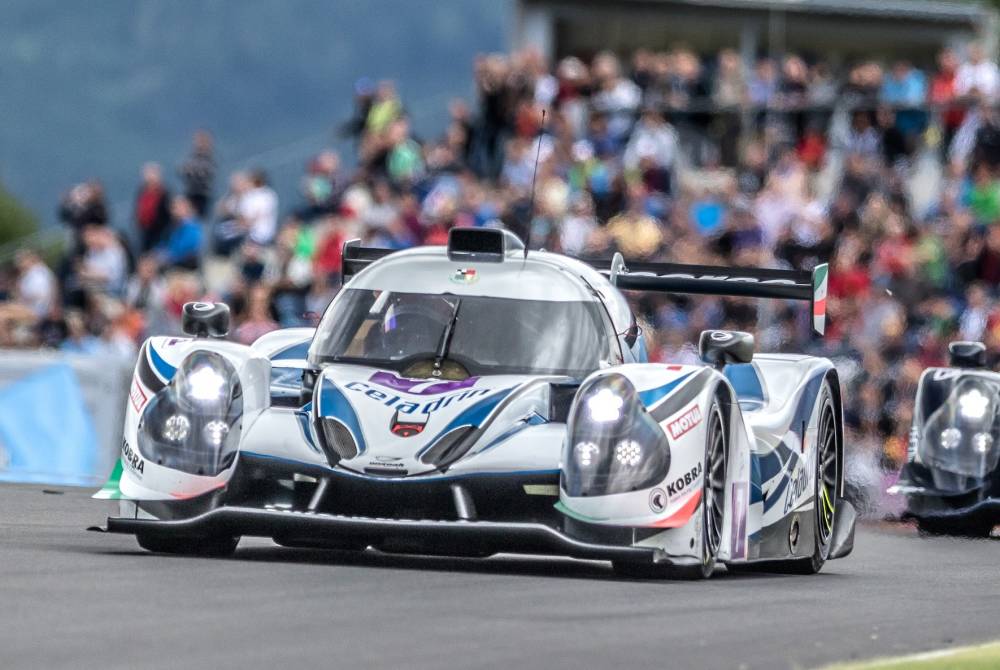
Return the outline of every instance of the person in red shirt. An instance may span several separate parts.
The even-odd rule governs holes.
[[[955,104],[957,96],[956,83],[956,75],[959,64],[959,60],[953,51],[946,48],[941,51],[938,56],[938,70],[932,78],[928,95],[928,102],[932,105],[939,108],[942,128],[944,136],[942,144],[944,151],[949,146],[954,135],[963,121],[965,113],[963,108]]]
[[[162,181],[162,172],[160,166],[155,163],[148,163],[142,167],[142,182],[136,197],[135,212],[135,221],[140,233],[140,251],[144,254],[156,247],[164,240],[165,233],[171,227],[170,195]]]

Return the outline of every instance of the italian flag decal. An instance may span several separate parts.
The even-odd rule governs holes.
[[[812,273],[813,291],[812,307],[813,311],[813,328],[818,334],[823,335],[825,330],[826,308],[829,272],[828,264],[823,263],[815,267]]]
[[[107,482],[98,492],[93,495],[93,498],[102,499],[110,499],[115,500],[124,498],[119,486],[123,470],[121,459],[119,458],[116,462],[113,470]]]

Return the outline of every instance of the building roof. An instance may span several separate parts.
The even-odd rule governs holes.
[[[589,4],[624,5],[674,4],[708,8],[739,9],[750,11],[780,10],[796,13],[819,13],[832,15],[865,16],[876,18],[913,20],[950,23],[975,24],[995,14],[991,8],[976,2],[963,2],[952,0],[602,0],[589,0]],[[521,4],[562,4],[557,0],[520,0]]]

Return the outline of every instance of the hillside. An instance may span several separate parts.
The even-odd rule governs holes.
[[[279,187],[294,188],[295,176],[312,149],[333,142],[332,129],[350,113],[352,83],[360,76],[396,78],[419,131],[435,132],[448,97],[471,94],[471,65],[475,52],[505,48],[512,13],[509,0],[338,0],[330,3],[317,0],[142,0],[99,0],[73,4],[56,0],[4,0],[0,20],[0,181],[50,224],[58,195],[74,181],[94,176],[104,179],[112,203],[125,210],[143,160],[159,160],[171,169],[184,156],[191,131],[203,125],[215,133],[224,170],[250,158],[275,172]]]

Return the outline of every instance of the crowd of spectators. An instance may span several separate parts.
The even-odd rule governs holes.
[[[997,65],[972,44],[963,56],[946,48],[927,72],[908,62],[860,62],[842,70],[792,54],[745,64],[732,49],[705,59],[682,47],[668,52],[637,51],[626,62],[611,53],[565,58],[552,67],[533,50],[480,56],[474,64],[475,102],[453,101],[439,137],[417,137],[395,84],[359,79],[354,88],[355,114],[339,129],[356,147],[349,168],[334,151],[320,151],[305,167],[299,194],[276,194],[262,170],[232,173],[224,191],[217,189],[211,136],[201,131],[172,180],[157,163],[142,166],[129,232],[110,228],[103,190],[96,181],[73,187],[59,207],[73,239],[63,259],[49,267],[32,251],[23,251],[1,279],[0,346],[48,346],[76,352],[134,355],[140,339],[151,333],[177,333],[180,308],[185,301],[208,298],[228,301],[234,313],[233,339],[247,344],[273,328],[313,324],[338,289],[341,245],[356,236],[368,245],[393,248],[442,243],[453,226],[506,226],[531,245],[582,257],[607,258],[618,250],[628,259],[723,265],[809,268],[820,261],[831,263],[828,334],[822,340],[810,336],[808,314],[792,304],[656,295],[633,295],[653,361],[694,362],[699,330],[723,327],[756,331],[760,350],[799,350],[834,357],[847,387],[846,420],[858,443],[887,465],[902,459],[917,377],[926,366],[944,363],[945,343],[957,338],[985,341],[995,356],[1000,354],[1000,125],[993,110],[1000,90]],[[917,152],[932,152],[941,165],[940,188],[918,212],[907,193]],[[833,152],[842,166],[824,187]],[[537,195],[530,201],[537,157]]]

